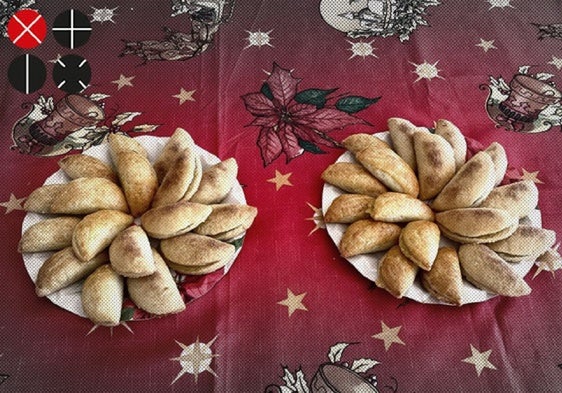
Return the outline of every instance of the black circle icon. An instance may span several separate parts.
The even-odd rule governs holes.
[[[53,79],[58,88],[68,93],[79,93],[87,87],[91,79],[91,69],[87,60],[82,57],[75,55],[66,55],[57,60],[53,69]]]
[[[57,42],[61,45],[72,49],[84,45],[89,39],[92,30],[90,22],[87,16],[79,11],[73,9],[69,9],[59,14],[56,18],[53,24],[53,34]]]
[[[33,93],[42,87],[46,79],[46,69],[45,65],[38,57],[28,54],[24,54],[14,59],[11,63],[8,70],[8,78],[12,87],[21,92],[27,94]]]

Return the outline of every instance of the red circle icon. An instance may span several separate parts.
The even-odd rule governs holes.
[[[7,31],[10,41],[20,48],[27,49],[31,49],[36,47],[43,42],[47,33],[47,25],[45,20],[42,15],[35,10],[29,9],[22,9],[15,13],[10,19],[7,25]]]

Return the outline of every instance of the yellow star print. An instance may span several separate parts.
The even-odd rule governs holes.
[[[529,172],[523,168],[522,169],[523,174],[520,177],[521,180],[531,180],[535,183],[539,184],[543,184],[545,183],[538,179],[538,175],[539,171],[531,172]]]
[[[478,377],[484,368],[497,369],[488,359],[492,351],[493,350],[488,350],[484,352],[478,351],[471,343],[470,347],[471,347],[472,356],[469,357],[462,360],[464,362],[472,364],[475,366]]]
[[[123,87],[126,86],[130,86],[132,87],[133,85],[131,81],[136,77],[134,76],[127,77],[122,74],[121,73],[119,79],[113,81],[110,83],[113,83],[117,85],[117,90],[119,90]]]
[[[287,298],[277,303],[278,304],[288,307],[288,315],[290,317],[297,310],[309,311],[304,305],[303,303],[303,299],[306,295],[306,292],[298,295],[296,295],[289,289],[287,289]]]
[[[401,328],[401,326],[390,328],[382,321],[381,322],[382,331],[379,333],[372,336],[374,338],[378,339],[383,340],[385,349],[387,351],[393,343],[402,344],[400,345],[405,345],[398,335]]]
[[[6,208],[5,214],[7,214],[15,210],[23,210],[22,203],[26,198],[17,198],[13,195],[15,194],[10,194],[10,197],[8,201],[0,203],[0,207],[1,206]]]
[[[289,178],[292,174],[293,173],[281,174],[277,169],[275,172],[275,177],[270,179],[267,179],[268,182],[275,184],[277,192],[281,187],[286,186],[292,186],[294,185],[290,182]]]
[[[185,89],[181,88],[179,93],[175,95],[173,95],[174,98],[178,98],[179,100],[179,105],[181,105],[187,101],[196,101],[193,97],[194,92],[195,94],[195,90],[187,91]]]

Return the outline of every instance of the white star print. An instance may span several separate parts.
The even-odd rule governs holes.
[[[445,79],[439,75],[439,71],[442,71],[437,68],[438,60],[433,64],[427,63],[425,60],[422,64],[418,64],[411,62],[409,63],[413,65],[417,68],[413,72],[417,74],[418,78],[413,83],[417,82],[422,79],[426,79],[430,80],[437,77],[438,78]]]
[[[552,56],[552,60],[549,62],[547,63],[554,66],[559,70],[561,70],[562,68],[562,58],[557,58],[559,57]]]
[[[496,45],[495,47],[494,44],[494,40],[491,40],[487,41],[481,38],[480,39],[480,43],[475,45],[480,47],[485,51],[483,52],[488,52],[488,50],[493,49],[497,49]]]

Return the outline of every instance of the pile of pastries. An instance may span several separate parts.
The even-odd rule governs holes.
[[[23,253],[55,251],[40,267],[35,284],[37,296],[47,296],[83,279],[81,301],[85,315],[98,325],[113,326],[119,324],[124,297],[128,297],[139,308],[151,314],[162,315],[181,312],[186,307],[170,268],[181,274],[198,275],[210,273],[223,267],[234,258],[236,248],[232,241],[241,237],[254,221],[258,210],[252,206],[223,202],[235,184],[238,170],[236,160],[230,158],[204,169],[193,139],[185,130],[178,128],[168,140],[153,163],[149,161],[147,151],[138,141],[123,134],[111,134],[107,140],[112,165],[94,157],[83,154],[67,156],[59,161],[60,168],[71,180],[62,184],[43,185],[31,193],[24,204],[25,211],[49,215],[24,231],[18,249]]]
[[[345,259],[358,255],[382,252],[375,284],[397,297],[403,297],[419,276],[423,288],[436,298],[449,304],[460,305],[470,299],[463,299],[463,279],[490,293],[505,296],[522,296],[530,293],[532,288],[509,266],[524,260],[534,260],[552,248],[557,239],[554,231],[533,226],[525,219],[538,205],[538,191],[534,181],[524,180],[501,186],[508,164],[505,149],[497,142],[467,159],[467,143],[459,128],[447,120],[438,120],[432,130],[414,125],[406,119],[392,118],[387,121],[392,146],[375,136],[366,134],[354,134],[344,139],[343,144],[353,157],[352,162],[337,162],[329,166],[322,174],[323,181],[340,189],[343,193],[334,199],[325,212],[325,223],[346,224],[346,229],[337,247]],[[442,237],[449,239],[450,246],[442,246]]]

